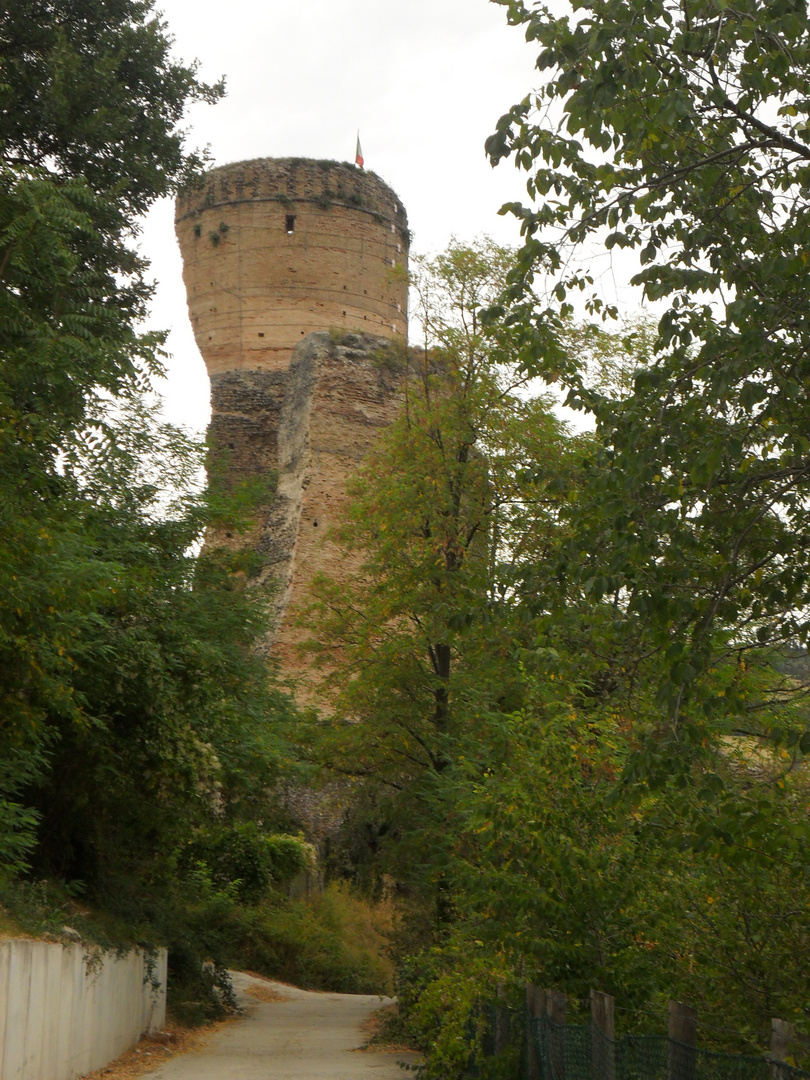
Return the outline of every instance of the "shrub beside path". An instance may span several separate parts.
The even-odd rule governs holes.
[[[306,991],[241,973],[234,973],[233,978],[239,1001],[245,1010],[242,1017],[213,1034],[200,1049],[173,1059],[141,1076],[155,1080],[404,1080],[408,1075],[398,1062],[414,1064],[419,1060],[417,1055],[403,1051],[384,1052],[361,1049],[366,1039],[364,1031],[375,1011],[390,1003],[390,999],[371,996]]]

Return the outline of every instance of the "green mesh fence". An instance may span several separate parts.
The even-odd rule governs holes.
[[[612,1041],[594,1025],[576,1026],[555,1024],[546,1017],[530,1021],[543,1080],[810,1080],[810,1073],[798,1068],[757,1057],[696,1049],[662,1036],[626,1035]]]

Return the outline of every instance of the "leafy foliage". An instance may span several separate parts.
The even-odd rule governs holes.
[[[532,327],[533,369],[564,380],[571,404],[594,411],[603,450],[592,471],[590,518],[582,517],[577,536],[594,598],[621,590],[629,616],[644,623],[667,662],[661,674],[660,703],[676,732],[687,700],[705,696],[704,675],[724,650],[806,641],[807,630],[807,339],[801,315],[807,297],[807,111],[808,18],[804,5],[645,4],[624,0],[573,5],[568,14],[506,0],[510,21],[525,26],[528,40],[537,42],[544,85],[503,117],[487,145],[493,162],[510,155],[531,174],[527,187],[537,206],[509,208],[521,218],[526,237],[515,282],[515,322]],[[641,267],[633,280],[649,299],[667,304],[651,360],[635,377],[632,393],[619,401],[598,392],[550,345],[570,304],[569,291],[589,288],[589,273],[562,269],[587,256],[590,244],[637,254]],[[552,274],[550,302],[538,305],[530,287],[535,274]],[[594,295],[592,311],[605,307]]]
[[[806,707],[796,690],[804,653],[797,649],[792,667],[777,648],[753,663],[748,649],[718,620],[699,679],[700,694],[683,695],[672,741],[663,730],[660,688],[673,678],[672,626],[637,604],[633,587],[609,562],[636,542],[609,527],[624,506],[605,501],[604,471],[612,467],[602,436],[566,440],[541,403],[525,402],[508,390],[511,362],[525,365],[532,335],[498,306],[453,322],[459,252],[451,251],[420,295],[434,302],[424,321],[444,347],[422,353],[403,417],[378,444],[378,453],[356,487],[354,510],[338,536],[352,561],[362,557],[361,576],[353,589],[322,584],[317,612],[320,654],[328,659],[335,712],[316,729],[324,759],[363,782],[342,837],[357,874],[363,859],[394,876],[404,914],[398,937],[400,1003],[409,1035],[429,1049],[427,1076],[465,1076],[473,1052],[480,1049],[499,984],[516,996],[524,980],[565,989],[577,1002],[593,987],[616,994],[627,1026],[645,1031],[670,997],[698,1004],[705,1025],[737,1029],[717,1035],[715,1045],[760,1052],[772,1015],[802,1016],[807,1006],[805,983],[790,944],[807,936],[806,812],[808,789],[801,739]],[[559,347],[577,359],[580,389],[618,412],[637,396],[636,363],[655,364],[651,332],[642,322],[617,335],[560,316]],[[707,549],[668,553],[670,534],[657,538],[661,550],[686,579],[709,575]],[[448,679],[440,683],[430,650],[434,641],[451,643]],[[478,367],[464,379],[465,342],[477,332]],[[467,472],[460,469],[457,448],[475,423]],[[448,690],[442,727],[436,721],[436,686]],[[480,547],[446,540],[472,534],[475,523]],[[464,492],[453,515],[453,484]],[[446,551],[462,555],[451,568]]]
[[[514,703],[515,681],[506,661],[520,632],[511,598],[524,568],[538,558],[553,528],[556,498],[543,484],[524,484],[523,473],[542,462],[559,474],[574,468],[565,452],[561,431],[545,400],[519,398],[509,334],[499,325],[478,322],[478,305],[502,283],[509,253],[488,246],[472,250],[456,244],[437,260],[421,265],[418,280],[427,345],[410,359],[404,411],[379,440],[356,485],[354,506],[335,538],[359,573],[347,585],[320,581],[309,625],[316,635],[310,647],[322,658],[332,715],[316,732],[322,759],[345,774],[368,780],[383,818],[399,802],[411,833],[422,809],[435,824],[434,785],[457,758],[460,732],[477,728],[479,716]]]
[[[184,861],[184,852],[213,833],[246,863],[251,849],[273,851],[274,874],[242,879],[253,900],[262,901],[290,876],[296,840],[262,835],[244,819],[261,818],[266,833],[276,834],[289,824],[273,798],[283,730],[294,711],[253,646],[266,630],[265,600],[246,585],[250,561],[201,545],[206,530],[244,525],[244,507],[226,506],[221,492],[199,490],[205,450],[199,442],[157,421],[140,398],[161,365],[162,336],[137,329],[151,294],[146,265],[134,247],[138,217],[154,200],[193,180],[206,156],[187,149],[181,120],[190,101],[215,101],[223,88],[199,82],[195,68],[174,60],[166,27],[147,0],[23,1],[0,12],[0,453],[0,844],[4,901],[17,911],[43,912],[40,930],[55,911],[80,918],[79,902],[104,910],[113,945],[137,939],[169,943],[175,994],[195,999],[203,1013],[218,1008],[228,984],[216,922],[238,907],[237,867]],[[37,900],[23,874],[54,881]]]
[[[5,767],[3,776],[4,850],[15,865],[29,843],[32,816],[10,797],[40,774],[54,735],[49,716],[75,720],[82,712],[73,678],[75,643],[95,617],[89,593],[103,589],[90,549],[81,534],[84,510],[75,477],[62,458],[100,414],[99,402],[104,393],[132,394],[143,388],[148,373],[159,370],[160,335],[139,334],[136,327],[150,293],[143,264],[130,242],[136,230],[135,214],[188,178],[201,162],[199,156],[187,154],[179,125],[186,102],[199,97],[212,101],[222,90],[197,82],[193,69],[173,61],[164,28],[144,2],[46,4],[33,1],[10,6],[0,14],[3,67],[0,79],[0,403],[0,663],[2,670],[0,740]]]
[[[147,426],[133,409],[125,412],[116,439],[95,446],[91,458],[66,456],[83,473],[72,503],[61,500],[62,522],[51,521],[52,588],[67,579],[71,582],[52,614],[58,628],[64,710],[44,702],[42,721],[51,777],[33,798],[41,816],[37,864],[62,878],[82,880],[89,887],[117,892],[115,866],[132,866],[159,848],[172,850],[173,838],[222,811],[223,800],[239,795],[243,760],[238,746],[244,737],[262,748],[249,783],[268,782],[274,735],[265,727],[268,716],[283,716],[286,707],[268,686],[265,665],[248,650],[265,623],[258,601],[241,589],[230,565],[215,551],[194,554],[208,516],[204,496],[184,491],[172,506],[162,482],[176,482],[201,464],[203,449],[173,431]],[[161,462],[168,476],[148,472]],[[151,462],[143,450],[148,441],[152,448]]]
[[[252,647],[267,625],[264,598],[245,588],[240,560],[210,547],[198,551],[205,525],[217,523],[205,494],[188,486],[189,478],[199,474],[206,448],[175,430],[159,426],[143,409],[127,408],[93,435],[92,445],[71,446],[63,457],[65,485],[71,486],[48,516],[47,553],[37,585],[48,601],[48,628],[56,644],[52,669],[36,683],[38,699],[20,697],[33,720],[19,755],[28,768],[9,770],[8,780],[27,829],[12,834],[31,876],[57,881],[114,922],[113,943],[135,939],[169,944],[175,1001],[187,994],[206,1003],[203,1013],[220,1008],[214,987],[225,988],[224,967],[210,987],[203,960],[222,961],[222,945],[212,927],[240,901],[240,887],[252,902],[263,900],[290,876],[288,841],[276,838],[278,873],[246,877],[245,866],[188,858],[186,853],[211,833],[233,852],[252,830],[242,819],[259,814],[273,834],[289,824],[274,795],[285,730],[295,717],[291,701],[274,686],[266,664]],[[20,737],[5,717],[7,745]],[[15,675],[13,667],[3,672],[8,684]],[[256,834],[254,846],[270,845]],[[300,842],[289,838],[300,858]]]
[[[737,1048],[762,1050],[770,1016],[807,1017],[806,989],[792,946],[807,935],[807,585],[807,340],[801,313],[807,302],[807,72],[809,29],[806,6],[596,0],[557,7],[502,0],[511,20],[538,46],[543,85],[504,116],[486,146],[494,163],[510,155],[527,174],[532,205],[505,207],[521,219],[524,236],[505,306],[496,301],[486,316],[514,335],[523,370],[564,384],[569,405],[590,411],[597,422],[592,451],[559,513],[552,573],[538,569],[534,601],[528,572],[513,599],[533,615],[538,648],[522,650],[521,708],[487,715],[487,739],[464,742],[444,780],[444,881],[455,902],[455,928],[412,959],[402,996],[419,1033],[436,1047],[427,1075],[463,1076],[480,1006],[494,999],[495,983],[526,977],[582,997],[592,985],[617,994],[632,1025],[671,996],[700,1005],[704,1024],[737,1029]],[[584,292],[591,314],[613,315],[583,265],[601,249],[639,258],[634,283],[664,311],[653,339],[636,337],[637,370],[593,376],[605,340],[595,328],[572,330],[573,296]],[[469,979],[478,979],[482,993],[470,996]]]
[[[610,707],[584,712],[572,705],[569,673],[548,658],[530,675],[521,712],[492,719],[492,731],[502,731],[496,750],[470,741],[448,781],[444,870],[455,913],[448,934],[413,953],[401,970],[400,996],[415,1038],[430,1046],[427,1076],[465,1076],[469,1055],[478,1051],[499,986],[511,987],[518,1002],[524,981],[565,989],[575,1012],[592,987],[616,995],[623,1030],[647,1031],[664,1023],[667,999],[686,1000],[700,1008],[702,1045],[759,1053],[769,1044],[771,1016],[791,1017],[801,1025],[808,1006],[804,976],[793,946],[808,934],[808,877],[798,857],[809,789],[806,769],[785,771],[786,762],[730,745],[715,766],[726,778],[728,803],[722,814],[734,823],[746,814],[754,841],[756,811],[780,838],[782,859],[718,858],[718,847],[681,820],[682,799],[674,783],[640,799],[632,810],[614,796],[631,747],[635,720]]]
[[[313,851],[300,839],[289,835],[266,835],[252,820],[211,828],[195,836],[183,853],[184,860],[197,865],[203,863],[209,868],[213,879],[222,888],[235,884],[239,899],[248,903],[257,901],[267,894],[272,885],[288,886],[297,875],[314,869]]]
[[[187,152],[181,122],[186,105],[195,99],[216,100],[223,88],[198,82],[194,69],[173,60],[165,27],[146,0],[50,3],[29,0],[6,8],[0,17],[3,64],[0,119],[0,261],[2,268],[3,361],[2,403],[22,428],[6,430],[16,450],[34,446],[44,455],[53,450],[67,425],[81,423],[87,396],[99,388],[118,392],[133,384],[137,370],[157,370],[156,338],[134,330],[152,290],[143,276],[146,266],[129,242],[137,231],[137,217],[157,197],[173,192],[199,169],[203,156]]]

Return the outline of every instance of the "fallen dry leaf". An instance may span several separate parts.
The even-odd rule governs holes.
[[[133,1080],[154,1069],[178,1054],[183,1054],[201,1048],[211,1035],[232,1022],[236,1018],[231,1017],[195,1028],[187,1028],[175,1023],[167,1023],[163,1032],[143,1036],[135,1047],[100,1069],[83,1076],[80,1080]]]

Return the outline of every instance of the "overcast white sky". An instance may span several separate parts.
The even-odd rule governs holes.
[[[201,78],[212,81],[225,74],[228,96],[216,106],[194,105],[188,120],[191,145],[209,145],[216,165],[263,156],[299,156],[353,161],[358,128],[366,164],[398,193],[408,212],[416,252],[425,253],[442,249],[453,235],[464,241],[485,233],[504,243],[519,243],[515,219],[497,216],[503,202],[524,197],[524,180],[509,161],[492,170],[484,155],[483,144],[500,116],[535,85],[535,50],[525,43],[521,29],[507,27],[504,8],[485,0],[267,0],[264,4],[251,0],[158,0],[181,59],[201,61]],[[144,224],[141,245],[158,284],[151,324],[170,330],[168,379],[161,389],[168,419],[202,430],[208,421],[208,382],[188,322],[179,255],[174,239],[172,205],[167,201],[155,207]]]

